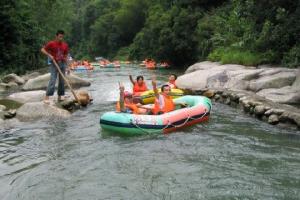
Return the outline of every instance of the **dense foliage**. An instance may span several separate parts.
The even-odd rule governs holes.
[[[110,58],[141,60],[145,58],[151,58],[168,61],[178,66],[183,66],[198,61],[208,59],[225,63],[236,63],[248,65],[257,65],[265,63],[281,64],[287,67],[294,67],[299,66],[300,60],[300,0],[76,0],[72,1],[68,0],[21,0],[17,1],[1,0],[0,5],[0,30],[1,34],[0,43],[0,72],[11,71],[22,73],[26,70],[39,68],[45,64],[45,58],[41,55],[40,50],[44,43],[53,38],[57,29],[64,29],[66,33],[66,40],[70,44],[72,55],[78,59],[87,58],[91,59],[98,55]]]

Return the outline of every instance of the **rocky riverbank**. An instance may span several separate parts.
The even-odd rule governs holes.
[[[276,125],[278,124],[296,127],[300,129],[300,110],[298,107],[300,104],[300,69],[274,68],[266,66],[252,67],[248,67],[240,65],[223,65],[213,62],[201,62],[191,66],[186,70],[185,74],[179,77],[176,82],[178,87],[189,90],[194,94],[207,96],[211,98],[215,101],[220,102],[242,109],[247,113],[271,124]]]
[[[34,73],[27,74],[21,77],[15,74],[10,74],[3,77],[0,83],[0,94],[2,93],[3,98],[0,98],[0,126],[8,127],[12,124],[18,123],[18,120],[23,121],[31,120],[36,119],[47,117],[48,118],[65,118],[71,116],[71,112],[79,108],[80,107],[73,98],[71,93],[66,92],[66,96],[71,97],[59,102],[53,100],[49,105],[42,102],[45,95],[45,91],[47,87],[48,82],[50,78],[50,74],[41,74],[37,72],[32,72]],[[91,83],[73,74],[69,74],[67,78],[74,89],[82,87],[90,86]],[[54,96],[53,99],[57,99],[57,96]]]

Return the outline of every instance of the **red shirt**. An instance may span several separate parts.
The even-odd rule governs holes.
[[[68,53],[69,49],[67,43],[54,40],[49,42],[44,46],[45,50],[53,56],[56,61],[66,61],[66,60]]]

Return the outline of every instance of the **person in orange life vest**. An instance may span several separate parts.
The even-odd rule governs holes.
[[[124,91],[124,87],[123,85],[119,83],[120,94],[120,98],[118,103],[117,101],[116,109],[118,112],[122,112],[136,114],[145,114],[148,112],[146,111],[152,108],[145,107],[139,104],[135,104],[133,101],[133,97],[132,93],[128,92],[129,91]]]
[[[172,73],[169,77],[169,82],[167,83],[171,88],[172,89],[176,89],[177,87],[175,83],[176,79],[177,79],[177,75],[173,74]]]
[[[131,83],[132,81],[133,87],[133,95],[136,95],[141,92],[147,91],[148,89],[145,82],[144,81],[144,77],[142,76],[137,76],[136,80],[135,82],[130,74],[129,76]]]
[[[153,89],[155,96],[154,107],[152,111],[153,114],[161,114],[175,110],[175,108],[176,104],[183,106],[181,107],[185,107],[188,105],[184,103],[174,103],[172,98],[169,94],[171,90],[171,87],[168,85],[163,85],[161,88],[161,94],[159,94],[156,85],[156,79],[154,76],[152,79],[152,83]]]

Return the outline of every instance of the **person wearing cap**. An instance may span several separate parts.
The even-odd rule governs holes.
[[[127,91],[125,91],[124,86],[121,84],[119,84],[120,96],[120,98],[118,102],[117,101],[116,109],[118,112],[122,112],[134,114],[147,114],[148,111],[152,109],[152,108],[147,107],[139,104],[135,104],[133,100],[133,94]]]

